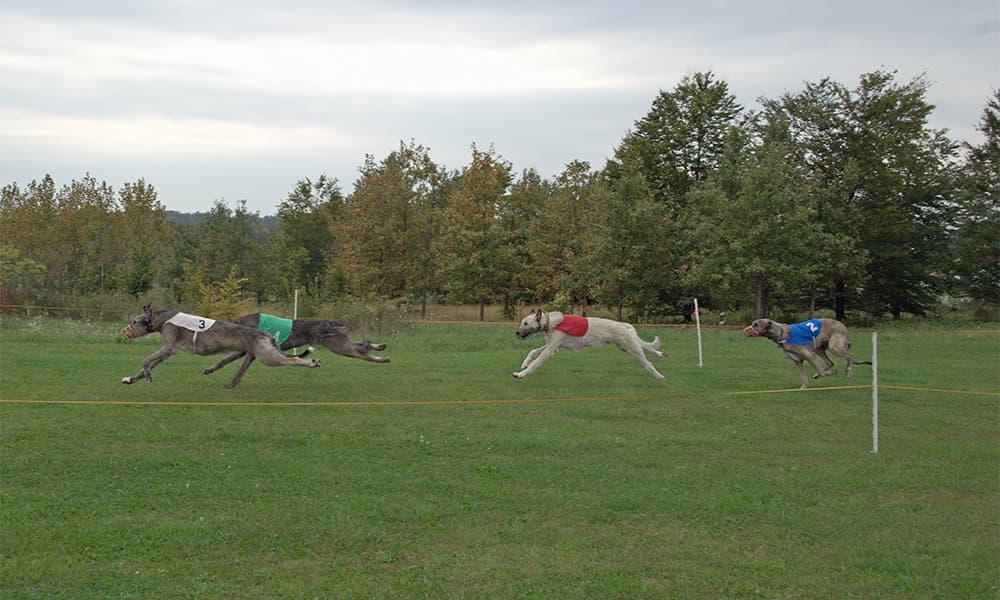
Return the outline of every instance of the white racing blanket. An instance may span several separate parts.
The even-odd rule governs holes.
[[[209,329],[215,324],[216,320],[197,316],[180,312],[166,322],[193,332],[192,341],[192,351],[196,353],[196,345],[198,333]]]

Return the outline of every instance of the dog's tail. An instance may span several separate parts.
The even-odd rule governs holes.
[[[646,348],[652,350],[656,350],[660,348],[661,342],[659,336],[655,336],[653,340],[649,342],[640,339],[641,344]]]
[[[863,361],[855,359],[851,361],[853,365],[872,365],[872,361]]]

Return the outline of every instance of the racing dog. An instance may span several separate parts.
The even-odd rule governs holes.
[[[802,384],[800,389],[807,389],[808,383],[803,362],[808,361],[816,371],[814,378],[835,375],[834,364],[827,354],[827,350],[838,356],[846,359],[846,376],[851,378],[854,364],[868,365],[872,362],[856,360],[850,351],[851,343],[847,328],[842,322],[832,319],[822,318],[789,325],[766,319],[757,319],[744,329],[744,336],[749,337],[765,337],[775,342],[797,366]],[[816,358],[822,358],[825,364],[822,368]]]
[[[378,363],[389,363],[390,358],[370,355],[371,350],[381,351],[386,349],[386,344],[375,344],[368,341],[356,342],[351,340],[346,327],[342,322],[331,320],[322,320],[284,319],[261,313],[255,313],[241,317],[233,322],[237,324],[258,329],[272,336],[283,351],[310,344],[321,345],[340,355]],[[244,352],[234,352],[203,371],[207,375],[244,356]],[[300,358],[311,353],[311,348],[296,356]],[[253,355],[244,360],[253,362]]]
[[[272,337],[258,329],[224,321],[218,321],[186,314],[175,310],[152,311],[151,305],[145,305],[141,314],[136,315],[120,333],[124,339],[135,339],[158,331],[163,339],[163,346],[144,360],[141,370],[134,375],[122,379],[122,383],[129,384],[143,378],[152,383],[151,370],[181,349],[201,356],[235,351],[247,356],[232,380],[226,387],[232,388],[238,385],[243,375],[256,356],[267,366],[301,366],[313,368],[321,366],[320,360],[286,356],[280,350]]]
[[[524,360],[520,371],[513,373],[514,377],[520,379],[530,374],[561,348],[579,350],[585,347],[613,344],[635,358],[657,379],[662,381],[666,378],[659,372],[646,357],[647,353],[664,359],[665,354],[659,351],[660,341],[658,336],[651,342],[644,342],[631,324],[600,318],[589,318],[555,312],[546,313],[539,309],[523,318],[515,333],[523,339],[539,331],[543,331],[547,343],[542,347],[531,351]]]

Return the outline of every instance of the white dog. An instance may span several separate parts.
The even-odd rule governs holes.
[[[638,335],[635,328],[630,324],[602,318],[587,318],[555,312],[546,313],[539,309],[525,317],[521,322],[516,332],[517,336],[523,339],[539,331],[545,332],[546,346],[530,351],[521,366],[521,371],[513,373],[514,377],[520,379],[530,374],[562,347],[579,350],[585,347],[612,344],[636,358],[655,377],[661,381],[665,379],[656,369],[645,356],[646,353],[662,358],[666,355],[657,350],[661,344],[658,336],[651,342],[645,342]]]

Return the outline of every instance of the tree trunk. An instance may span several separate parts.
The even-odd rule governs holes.
[[[835,281],[835,318],[843,322],[846,317],[846,284],[841,280]]]
[[[484,322],[484,317],[485,307],[486,301],[481,299],[479,303],[479,320],[480,322]]]
[[[758,283],[756,303],[756,318],[769,318],[769,292],[766,280],[760,280]]]

